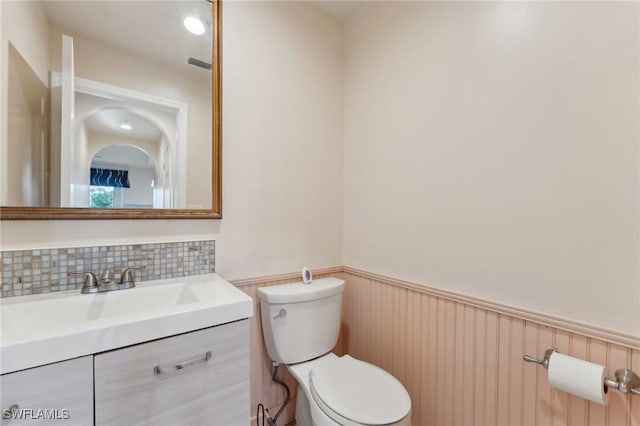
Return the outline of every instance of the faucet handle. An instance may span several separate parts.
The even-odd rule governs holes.
[[[114,280],[114,273],[113,271],[109,269],[105,269],[102,274],[101,277],[101,281],[104,282],[110,282]]]
[[[134,267],[129,267],[124,270],[123,271],[121,275],[120,282],[121,285],[126,284],[134,284],[135,280],[134,274],[133,271],[136,270],[145,270],[146,266],[142,265],[144,266]]]
[[[82,293],[93,293],[98,291],[98,280],[93,272],[85,271],[79,272],[68,272],[67,276],[79,275],[83,275],[84,277],[82,291]]]

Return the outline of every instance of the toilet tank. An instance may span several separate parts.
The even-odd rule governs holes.
[[[259,288],[257,293],[260,300],[262,327],[266,348],[272,360],[284,364],[293,364],[306,361],[328,353],[333,349],[337,341],[340,328],[342,296],[345,284],[344,280],[333,278],[315,279],[311,284],[296,283]]]

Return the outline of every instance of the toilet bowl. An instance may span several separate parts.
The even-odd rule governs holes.
[[[348,355],[342,357],[329,353],[317,359],[287,367],[299,384],[296,408],[296,418],[299,425],[342,425],[346,426],[379,425],[401,426],[410,425],[411,403],[408,393],[399,381],[386,371],[368,363],[355,359]]]
[[[398,426],[410,425],[411,411],[411,402],[408,392],[398,380],[385,370],[347,355],[340,357],[331,352],[337,341],[340,324],[342,293],[346,282],[335,278],[325,278],[306,284],[298,283],[267,287],[257,289],[260,300],[263,333],[267,351],[274,362],[284,364],[299,384],[296,402],[296,423],[302,426],[327,426],[331,425],[356,426],[373,426],[377,425]]]

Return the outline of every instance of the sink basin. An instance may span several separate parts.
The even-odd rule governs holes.
[[[41,295],[8,298],[0,301],[0,374],[8,372],[116,348],[250,317],[253,313],[253,302],[251,298],[214,273],[195,277],[152,281],[137,284],[135,288],[94,294],[81,294],[79,290]]]
[[[2,334],[3,340],[17,340],[35,334],[42,333],[44,324],[48,328],[53,327],[59,329],[74,327],[86,321],[93,321],[113,317],[132,315],[138,316],[161,312],[199,301],[186,283],[179,283],[156,286],[136,287],[131,289],[84,295],[78,291],[74,291],[66,297],[60,297],[37,299],[20,303],[7,304],[2,306]]]

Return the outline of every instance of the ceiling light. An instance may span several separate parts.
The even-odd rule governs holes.
[[[183,23],[186,29],[192,33],[197,35],[201,35],[205,33],[205,25],[197,18],[192,16],[184,19]]]
[[[119,127],[124,130],[132,130],[132,126],[130,125],[129,125],[126,121],[121,124],[120,125]]]

